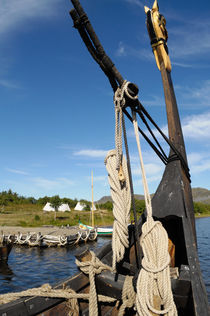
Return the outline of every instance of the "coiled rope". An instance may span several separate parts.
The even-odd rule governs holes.
[[[114,271],[116,268],[116,263],[122,260],[125,252],[125,248],[129,248],[128,231],[128,227],[130,220],[130,208],[131,202],[129,186],[129,180],[127,170],[127,166],[124,156],[122,162],[122,168],[125,179],[123,186],[119,179],[119,175],[116,166],[116,151],[114,150],[109,151],[105,160],[106,167],[108,172],[108,177],[110,185],[111,192],[111,196],[113,201],[113,212],[114,218],[112,240],[113,261],[112,265]]]
[[[177,311],[173,299],[171,287],[169,263],[170,263],[170,257],[168,251],[168,237],[167,233],[159,221],[154,221],[152,214],[152,207],[143,161],[138,130],[138,126],[135,113],[133,110],[133,122],[139,155],[141,168],[147,214],[147,219],[142,228],[142,233],[140,241],[143,251],[142,268],[140,271],[137,281],[137,289],[136,304],[138,315],[143,316],[151,316],[151,312],[160,315],[177,316]],[[155,308],[155,304],[154,300],[158,297],[160,302],[159,309]]]
[[[122,144],[122,129],[125,137],[125,125],[122,108],[125,103],[124,96],[124,90],[125,86],[124,85],[116,90],[114,97],[115,109],[115,150],[109,151],[105,159],[105,164],[108,172],[108,176],[113,204],[113,210],[114,220],[113,227],[112,242],[113,258],[112,267],[115,272],[116,268],[116,263],[121,261],[124,257],[125,249],[129,247],[128,232],[128,226],[130,222],[131,195],[130,188],[128,169],[126,160],[123,155]]]

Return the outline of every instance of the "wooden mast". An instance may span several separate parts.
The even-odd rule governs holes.
[[[186,153],[183,135],[179,115],[176,99],[174,91],[173,84],[171,77],[171,64],[170,59],[168,53],[168,49],[167,44],[168,34],[166,28],[166,21],[164,17],[159,13],[159,9],[158,5],[157,0],[155,0],[153,6],[151,10],[147,7],[145,7],[145,12],[147,15],[147,27],[149,35],[151,40],[151,44],[155,58],[157,66],[161,73],[162,80],[164,91],[167,115],[169,139],[181,154],[187,166],[188,166]],[[183,183],[183,192],[187,216],[190,220],[192,227],[194,236],[196,241],[195,221],[193,209],[192,191],[191,190],[190,182],[183,168],[181,168],[182,177]],[[170,150],[169,158],[174,154],[173,150]]]
[[[92,217],[92,227],[94,227],[94,208],[93,193],[93,170],[91,173],[91,181],[92,195],[92,207],[91,211]]]

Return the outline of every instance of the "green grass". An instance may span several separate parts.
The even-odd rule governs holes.
[[[0,212],[0,226],[11,226],[34,227],[39,227],[45,225],[52,225],[59,226],[64,225],[64,226],[68,225],[73,226],[78,225],[79,219],[83,224],[91,225],[91,217],[90,211],[81,211],[61,212],[57,212],[57,217],[54,221],[54,212],[43,212],[43,206],[39,205],[29,204],[12,204],[4,207]],[[95,211],[94,218],[94,225],[99,226],[112,225],[114,217],[111,210],[100,210]],[[210,216],[210,205],[202,204],[204,203],[194,203],[195,212],[195,216],[198,217]],[[144,205],[140,205],[137,209],[137,217],[139,218],[141,213],[144,209]],[[131,220],[133,220],[133,212],[131,212]]]
[[[68,225],[73,226],[78,225],[79,220],[86,224],[91,224],[90,217],[90,211],[85,211],[57,212],[56,220],[54,220],[54,212],[43,212],[43,206],[39,205],[27,204],[21,204],[17,205],[11,205],[5,206],[3,210],[1,210],[0,215],[0,226],[12,226],[33,227],[37,227],[45,225],[52,225],[59,226],[64,225],[64,226]],[[95,220],[95,225],[111,225],[113,222],[113,217],[112,212],[105,210],[95,211],[94,222]]]

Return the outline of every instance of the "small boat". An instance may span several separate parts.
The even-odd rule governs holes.
[[[97,234],[97,236],[106,236],[108,237],[112,235],[113,229],[112,227],[102,227],[94,226],[94,212],[96,209],[95,204],[94,206],[93,193],[93,171],[91,174],[91,182],[92,194],[92,198],[91,213],[92,223],[91,227],[90,225],[83,224],[80,220],[79,223],[79,227],[80,229],[89,230],[91,231],[96,230]]]
[[[84,223],[79,222],[79,227],[80,229],[84,229],[93,230],[95,228],[97,232],[97,236],[101,236],[101,237],[103,236],[107,237],[112,236],[113,230],[113,228],[111,227],[99,227],[95,226],[95,227],[83,224]]]
[[[146,8],[147,20],[147,25],[156,61],[161,73],[165,95],[169,135],[168,139],[152,119],[137,97],[138,87],[132,83],[127,84],[127,93],[124,89],[124,79],[106,54],[97,37],[87,16],[78,0],[71,0],[75,8],[70,13],[74,23],[92,56],[100,66],[108,78],[114,91],[123,92],[118,99],[122,96],[123,112],[128,119],[135,122],[128,110],[134,112],[140,116],[147,127],[146,118],[155,126],[170,147],[169,156],[165,154],[151,129],[148,127],[157,145],[156,147],[140,127],[136,130],[149,142],[155,152],[166,165],[162,179],[152,199],[152,218],[148,207],[140,218],[136,218],[135,205],[133,205],[135,223],[128,226],[128,244],[122,256],[113,269],[113,259],[115,251],[110,241],[94,253],[86,250],[76,256],[78,266],[82,271],[53,288],[35,289],[37,294],[33,296],[27,292],[21,294],[18,300],[0,306],[0,315],[40,315],[44,316],[55,315],[95,315],[113,315],[138,315],[142,316],[149,315],[209,316],[210,314],[206,290],[201,273],[197,249],[195,223],[189,172],[179,115],[170,72],[171,68],[167,47],[167,34],[164,17],[160,15],[156,0],[152,9]],[[163,227],[167,234],[163,233],[166,239],[156,239],[154,235],[148,246],[145,239],[155,227]],[[127,174],[118,169],[119,182],[123,191],[126,187],[124,178]],[[149,255],[149,247],[157,246],[150,264],[145,264]],[[167,251],[167,259],[165,263],[157,267],[156,262],[162,262],[162,250],[165,246]],[[159,277],[167,270],[167,275],[160,281],[163,286],[159,287]],[[150,206],[147,193],[146,182],[145,183],[146,201]],[[131,196],[133,196],[131,179],[130,178]],[[164,300],[165,294],[168,299]],[[145,230],[149,227],[150,231]]]

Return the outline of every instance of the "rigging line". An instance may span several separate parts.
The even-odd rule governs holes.
[[[164,151],[162,147],[158,141],[156,137],[150,127],[144,116],[144,115],[141,111],[141,110],[137,112],[139,115],[142,121],[146,126],[151,135],[156,143],[158,147],[167,161],[167,158],[168,160],[167,156]]]
[[[147,117],[150,121],[156,128],[167,143],[177,156],[180,161],[188,179],[191,183],[189,169],[188,165],[183,156],[177,149],[173,143],[170,140],[162,131],[155,122],[143,106],[140,102],[139,102],[141,106],[141,109],[143,112]],[[171,157],[167,158],[167,163],[170,162],[170,158]]]
[[[139,131],[145,139],[155,152],[157,155],[165,165],[166,165],[168,161],[169,160],[165,158],[158,149],[151,141],[148,137],[140,128],[139,126],[138,129]],[[130,121],[132,122],[132,118],[130,114],[128,113],[126,109],[123,109],[123,111]]]
[[[122,123],[123,129],[124,143],[126,154],[127,163],[129,182],[130,182],[131,202],[133,208],[134,220],[134,228],[135,226],[134,233],[134,242],[136,253],[136,259],[137,269],[140,269],[140,258],[141,253],[140,246],[140,235],[137,217],[137,215],[135,203],[134,191],[132,177],[131,167],[129,151],[128,146],[126,130],[125,123],[124,115],[122,112]]]

